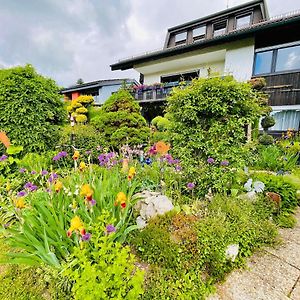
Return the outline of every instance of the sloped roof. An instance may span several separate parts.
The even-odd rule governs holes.
[[[69,87],[61,89],[61,93],[65,93],[74,91],[78,91],[87,89],[100,87],[105,86],[115,85],[119,85],[124,83],[125,80],[126,84],[138,84],[138,82],[134,79],[125,78],[121,79],[112,79],[100,80],[89,82],[86,83],[73,85]]]

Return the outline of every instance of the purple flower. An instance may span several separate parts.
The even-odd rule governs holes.
[[[1,156],[0,157],[0,162],[5,161],[8,157],[9,156],[3,155]]]
[[[33,185],[33,183],[29,182],[27,182],[24,186],[25,189],[30,189]]]
[[[190,182],[187,184],[187,188],[190,190],[194,189],[195,188],[195,184],[192,182]]]
[[[33,185],[28,189],[32,192],[38,189],[39,188],[35,185]]]
[[[24,168],[20,168],[19,171],[21,173],[25,173],[27,170]]]
[[[10,225],[10,223],[7,223],[3,225],[5,227],[3,228],[8,228]]]
[[[57,155],[53,157],[53,161],[57,161],[61,158]]]
[[[85,153],[88,155],[89,155],[93,152],[91,150],[87,150]]]
[[[82,235],[82,240],[85,241],[89,241],[91,237],[91,234],[89,233],[84,233],[86,234]]]
[[[207,160],[207,163],[212,164],[216,161],[212,158],[210,156]]]
[[[59,176],[55,173],[51,173],[53,174],[50,174],[48,181],[51,183],[55,181],[58,177]]]
[[[106,227],[106,231],[108,234],[116,231],[116,229],[112,224],[108,224]]]
[[[229,161],[228,160],[224,160],[219,164],[222,166],[228,166],[229,165]]]
[[[65,157],[69,154],[65,151],[62,151],[57,154],[62,158],[63,157]]]
[[[26,191],[23,190],[23,191],[18,192],[17,196],[19,197],[23,197],[27,195]]]
[[[45,191],[48,193],[51,193],[51,189],[49,188],[48,187]]]
[[[176,165],[175,168],[176,171],[178,172],[182,170],[182,167],[180,165]]]
[[[42,176],[44,176],[48,174],[48,171],[46,170],[42,170],[41,173]]]
[[[31,172],[32,175],[35,175],[37,172],[33,170]]]
[[[96,204],[96,200],[94,199],[93,198],[90,202],[91,206],[97,205]]]

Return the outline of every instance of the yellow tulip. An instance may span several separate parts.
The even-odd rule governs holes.
[[[25,208],[25,202],[24,197],[21,197],[17,199],[16,204],[16,208],[21,209]]]

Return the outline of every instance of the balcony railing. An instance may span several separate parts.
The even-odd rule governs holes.
[[[157,85],[149,86],[142,87],[133,92],[133,94],[136,100],[141,103],[152,102],[159,102],[164,101],[174,87],[178,86],[179,85],[178,81],[173,83],[169,83],[162,86]]]

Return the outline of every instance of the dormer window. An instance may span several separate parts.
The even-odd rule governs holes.
[[[205,38],[206,34],[206,26],[199,26],[201,27],[194,28],[193,31],[193,39],[194,41],[199,40],[201,40]]]
[[[236,29],[240,29],[245,28],[250,26],[251,22],[251,14],[246,14],[248,15],[244,15],[242,16],[236,17]]]
[[[186,42],[187,36],[187,32],[181,32],[183,33],[179,33],[175,35],[175,43],[176,45],[185,44]]]
[[[227,31],[227,20],[220,22],[214,24],[213,27],[213,35],[214,37],[222,35],[226,33]]]

